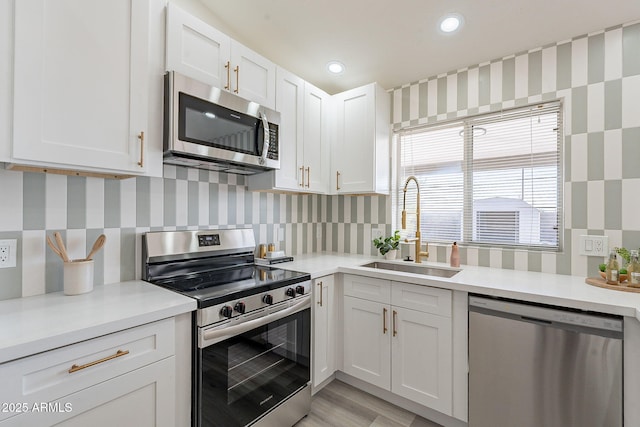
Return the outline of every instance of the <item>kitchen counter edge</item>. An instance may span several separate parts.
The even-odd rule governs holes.
[[[525,271],[463,265],[460,272],[451,278],[443,278],[386,270],[379,270],[360,266],[371,261],[384,261],[381,257],[325,252],[300,255],[292,262],[278,264],[279,268],[309,273],[312,279],[336,273],[352,274],[466,292],[527,301],[531,302],[632,317],[640,319],[640,293],[635,293],[605,289],[586,284],[584,277]],[[428,261],[421,265],[445,268],[450,268],[448,264]],[[397,263],[406,263],[402,261],[390,261]]]
[[[3,326],[0,330],[0,363],[6,362],[148,323],[190,312],[196,309],[196,300],[139,280],[96,286],[92,292],[80,295],[67,296],[60,292],[0,301],[0,322]]]

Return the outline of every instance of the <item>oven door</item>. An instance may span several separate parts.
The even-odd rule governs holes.
[[[226,338],[224,329],[202,330],[200,334],[196,375],[198,392],[196,414],[198,426],[238,427],[250,425],[308,384],[310,380],[310,317],[309,298],[305,299],[294,306],[247,322],[225,328],[231,330],[251,329]],[[256,327],[255,323],[269,322]]]

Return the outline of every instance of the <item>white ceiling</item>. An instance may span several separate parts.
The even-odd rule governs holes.
[[[640,19],[640,0],[399,0],[394,1],[372,0],[200,0],[219,21],[220,29],[259,53],[331,94],[375,81],[388,89],[432,76],[599,30]],[[466,19],[463,28],[455,34],[441,34],[437,28],[438,20],[447,12],[459,13]],[[341,76],[330,76],[324,67],[329,60],[338,60],[346,64],[346,71]]]

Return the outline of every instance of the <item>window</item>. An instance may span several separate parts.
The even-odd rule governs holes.
[[[562,214],[561,128],[561,105],[558,101],[468,118],[447,124],[402,130],[397,134],[398,150],[398,192],[394,200],[397,208],[402,209],[404,184],[409,176],[415,176],[420,185],[420,225],[422,237],[429,242],[461,242],[482,245],[554,249],[560,249],[559,232]],[[414,214],[416,208],[417,186],[409,181],[406,193],[407,231],[412,234],[418,220]]]

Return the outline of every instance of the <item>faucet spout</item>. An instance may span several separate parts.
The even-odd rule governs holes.
[[[408,186],[410,181],[414,181],[416,185],[417,191],[416,218],[416,227],[415,238],[411,239],[405,239],[406,242],[415,241],[415,263],[421,263],[421,256],[428,258],[429,254],[428,249],[428,242],[427,245],[426,251],[421,251],[420,217],[420,189],[418,181],[416,177],[412,175],[407,178],[404,185],[403,194],[402,225],[402,229],[406,229],[406,195]]]

